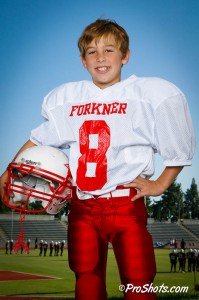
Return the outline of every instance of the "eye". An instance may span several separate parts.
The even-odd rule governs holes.
[[[112,48],[107,48],[106,50],[105,48],[105,52],[111,53],[109,52],[114,52],[114,49]]]
[[[93,47],[94,48],[90,47],[88,49],[87,47],[85,54],[88,55],[92,55],[96,53],[96,49]]]
[[[96,51],[95,50],[91,50],[86,53],[89,55],[91,55],[96,53]]]

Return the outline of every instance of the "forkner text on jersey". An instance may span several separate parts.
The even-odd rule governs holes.
[[[69,116],[77,116],[93,114],[97,115],[101,115],[120,114],[126,114],[127,104],[127,103],[116,102],[110,103],[98,103],[90,102],[92,103],[88,103],[79,105],[73,105],[70,112]]]

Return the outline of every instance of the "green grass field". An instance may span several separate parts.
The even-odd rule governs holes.
[[[67,265],[67,257],[66,250],[63,257],[48,257],[50,256],[42,257],[38,256],[39,250],[31,250],[30,254],[19,254],[5,255],[4,250],[0,250],[0,270],[8,270],[53,276],[57,278],[52,280],[32,280],[0,281],[0,295],[47,295],[50,297],[58,297],[65,299],[74,299],[74,275]],[[199,299],[199,292],[196,292],[194,287],[195,283],[199,283],[199,273],[197,273],[194,280],[194,273],[170,273],[170,267],[168,255],[168,250],[156,250],[157,274],[154,284],[154,286],[160,286],[163,284],[170,287],[175,286],[188,286],[189,288],[188,292],[180,294],[178,293],[158,293],[158,299]],[[112,250],[109,250],[109,254],[107,270],[107,286],[108,294],[110,299],[121,299],[124,297],[118,288],[120,283],[114,256]]]

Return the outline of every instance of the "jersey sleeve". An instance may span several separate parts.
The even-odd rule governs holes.
[[[177,93],[177,94],[173,96],[162,101],[158,106],[155,111],[155,147],[157,152],[162,156],[163,162],[165,166],[182,166],[191,165],[191,161],[194,153],[195,147],[195,136],[189,109],[185,96],[181,93]]]
[[[58,130],[54,114],[54,109],[53,109],[56,104],[54,102],[54,97],[49,94],[44,99],[42,106],[42,111],[41,113],[44,119],[44,122],[36,128],[31,131],[30,140],[37,145],[47,145],[55,147],[63,148],[67,148],[66,144],[65,143],[61,137]]]

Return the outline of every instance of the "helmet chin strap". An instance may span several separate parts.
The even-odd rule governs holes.
[[[25,212],[21,211],[20,212],[19,218],[20,224],[20,229],[17,241],[16,241],[13,246],[13,250],[16,254],[20,249],[23,249],[24,252],[28,254],[29,254],[29,248],[24,240],[24,226],[25,216],[26,216]]]

